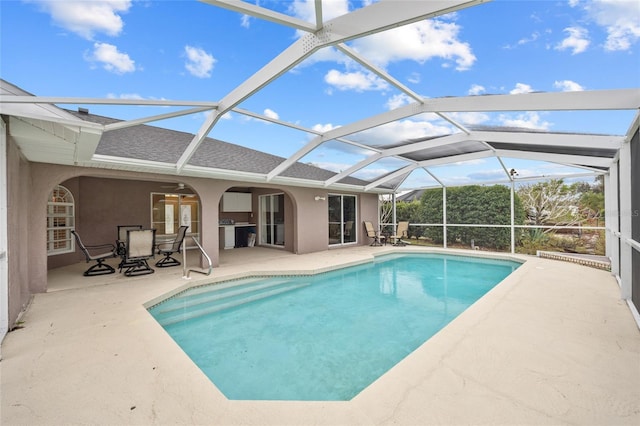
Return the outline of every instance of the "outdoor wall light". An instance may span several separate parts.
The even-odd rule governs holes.
[[[315,201],[324,201],[327,199],[323,196],[316,195],[315,197]]]

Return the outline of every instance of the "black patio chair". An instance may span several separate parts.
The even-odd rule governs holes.
[[[85,256],[87,263],[94,261],[97,262],[83,273],[84,276],[92,276],[110,274],[114,273],[115,269],[111,266],[103,262],[109,258],[113,258],[117,256],[116,248],[114,244],[88,245],[84,245],[78,233],[74,230],[70,231],[75,236],[76,243]]]
[[[154,257],[155,239],[156,229],[147,229],[145,230],[128,230],[127,234],[124,264],[129,265],[124,273],[127,276],[133,276],[149,274],[156,272],[148,265],[147,259]]]
[[[117,233],[116,246],[117,254],[121,257],[121,261],[118,267],[120,272],[122,272],[122,269],[134,265],[132,264],[127,264],[125,258],[126,260],[126,255],[127,233],[130,230],[142,230],[144,226],[140,225],[117,225]]]
[[[181,264],[178,260],[170,256],[175,253],[180,253],[184,240],[188,226],[180,226],[175,239],[171,241],[164,243],[159,243],[157,249],[158,249],[157,253],[166,256],[154,264],[158,267],[168,267],[177,266]]]

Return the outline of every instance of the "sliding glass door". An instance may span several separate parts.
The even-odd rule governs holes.
[[[329,245],[336,245],[353,243],[357,241],[357,232],[356,219],[357,215],[356,208],[356,196],[352,195],[341,195],[329,194],[328,198],[329,234]]]
[[[277,194],[261,195],[259,198],[260,212],[260,225],[259,223],[260,233],[259,238],[260,244],[267,245],[284,246],[285,237],[284,212],[284,193]]]

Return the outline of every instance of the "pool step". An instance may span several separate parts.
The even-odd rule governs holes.
[[[159,306],[156,312],[161,315],[186,308],[191,308],[200,305],[214,303],[226,299],[243,297],[245,295],[263,292],[279,286],[285,285],[290,282],[284,279],[265,282],[264,279],[262,281],[248,284],[244,284],[228,287],[208,286],[189,290],[181,294],[177,295],[165,303]]]
[[[155,308],[152,313],[158,322],[163,326],[165,326],[232,308],[248,303],[264,299],[301,288],[310,285],[307,283],[292,283],[285,280],[253,286],[246,288],[241,287],[230,291],[211,291],[212,294],[197,299],[189,298],[190,300],[175,298]]]

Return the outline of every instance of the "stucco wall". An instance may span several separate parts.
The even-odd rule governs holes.
[[[14,142],[9,138],[7,138],[7,250],[8,276],[8,307],[9,327],[12,327],[21,312],[29,301],[30,295],[38,290],[33,291],[33,281],[30,273],[29,224],[31,219],[29,199],[30,187],[30,165],[22,157]]]
[[[56,185],[63,184],[73,193],[76,204],[76,228],[88,245],[115,241],[118,224],[139,224],[150,227],[150,192],[172,192],[161,186],[169,182],[183,182],[199,196],[201,211],[201,242],[216,267],[219,263],[219,205],[223,193],[233,187],[251,187],[254,197],[254,221],[258,220],[257,195],[261,193],[285,192],[285,250],[300,254],[328,250],[327,219],[327,191],[320,189],[262,184],[257,185],[244,182],[173,176],[36,163],[29,163],[22,158],[14,143],[9,140],[7,145],[8,195],[8,251],[10,323],[12,325],[32,293],[47,291],[47,270],[84,260],[79,252],[48,257],[46,250],[46,210],[48,195]],[[357,194],[359,202],[359,221],[377,219],[377,194]],[[358,228],[360,245],[367,243],[362,230]],[[326,197],[324,201],[315,201],[316,196]]]

